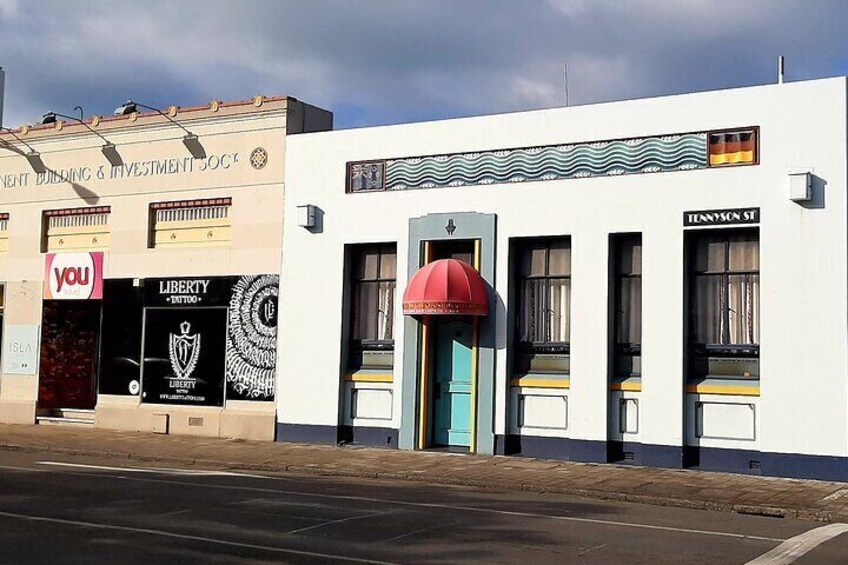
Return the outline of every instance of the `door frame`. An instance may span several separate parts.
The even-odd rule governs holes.
[[[434,320],[432,315],[423,316],[420,326],[420,338],[418,348],[420,362],[419,397],[417,417],[418,440],[415,448],[423,450],[433,446],[433,417],[432,413],[434,406],[434,377],[435,348],[433,344],[436,330],[435,325],[441,323]],[[478,418],[479,344],[479,317],[471,315],[470,320],[472,326],[471,393],[470,435],[469,452],[474,453],[478,452],[477,422]],[[422,241],[422,267],[430,262],[432,241]],[[479,271],[481,255],[481,239],[474,239],[474,268]]]
[[[96,410],[99,398],[99,376],[103,323],[103,305],[101,299],[76,300],[44,299],[41,306],[41,322],[39,332],[39,346],[38,379],[36,394],[36,411],[67,409],[86,410]],[[54,408],[45,408],[42,404],[42,373],[44,365],[42,361],[46,344],[44,337],[47,325],[46,320],[47,313],[46,308],[48,302],[55,303],[60,308],[64,306],[70,307],[77,306],[89,308],[93,311],[96,309],[95,337],[92,351],[91,378],[91,408],[73,408],[65,406],[61,406]]]
[[[438,212],[410,218],[407,245],[407,280],[428,263],[426,242],[459,239],[479,240],[478,256],[479,272],[489,288],[489,317],[478,318],[474,408],[474,451],[483,454],[493,454],[501,449],[496,437],[496,421],[495,406],[496,400],[495,363],[497,344],[497,329],[502,320],[503,304],[492,290],[495,286],[497,240],[496,235],[497,215],[492,213],[468,212]],[[400,417],[398,439],[398,448],[407,450],[424,449],[427,441],[422,441],[422,432],[427,429],[420,424],[428,418],[426,398],[428,373],[426,350],[429,346],[428,323],[427,317],[404,316],[401,356]]]

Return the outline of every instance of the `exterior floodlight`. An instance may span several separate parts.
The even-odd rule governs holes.
[[[195,159],[204,159],[206,156],[206,152],[197,135],[196,135],[170,116],[158,108],[131,100],[127,100],[125,103],[114,110],[114,115],[119,116],[127,115],[135,113],[141,108],[151,110],[163,116],[169,121],[184,131],[186,135],[182,139],[183,143],[191,155]]]
[[[93,129],[90,125],[83,121],[84,117],[84,113],[82,107],[76,105],[75,110],[79,111],[79,117],[74,117],[51,111],[44,114],[38,123],[44,125],[55,123],[60,117],[80,123],[82,125],[97,136],[105,143],[100,150],[112,166],[119,166],[123,165],[123,160],[116,148],[115,144],[110,141],[101,134]]]
[[[44,114],[38,122],[38,125],[46,125],[57,122],[57,114],[53,112],[49,112]]]
[[[37,173],[45,173],[47,170],[43,162],[39,153],[25,141],[21,138],[11,129],[6,127],[0,126],[0,130],[7,132],[28,149],[27,154],[17,149],[14,149],[8,146],[3,146],[10,150],[19,153],[25,157],[33,170]]]
[[[132,100],[128,100],[125,104],[115,109],[113,113],[116,116],[121,116],[130,114],[138,111],[138,107]]]

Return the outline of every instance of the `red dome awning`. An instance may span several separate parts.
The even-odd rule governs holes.
[[[476,269],[467,263],[456,259],[442,259],[427,264],[414,274],[409,282],[403,298],[403,313],[410,315],[459,315],[486,316],[488,312],[488,294],[485,283]]]

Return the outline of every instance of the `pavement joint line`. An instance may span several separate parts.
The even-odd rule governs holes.
[[[663,531],[739,539],[782,543],[786,539],[727,532],[683,528],[639,523],[534,513],[459,505],[406,501],[359,496],[316,493],[234,485],[214,485],[181,481],[145,478],[134,476],[121,476],[102,473],[86,473],[58,470],[54,468],[42,469],[32,469],[15,467],[15,469],[37,472],[68,474],[78,476],[95,476],[127,481],[154,483],[249,492],[260,492],[269,494],[299,496],[309,498],[333,499],[411,507],[472,512],[528,518],[543,519],[619,527],[627,527],[657,531]]]
[[[260,551],[351,562],[378,565],[397,565],[395,563],[301,550],[283,548],[217,539],[160,530],[81,521],[0,511],[0,517],[4,517],[29,521],[69,525],[73,526],[145,534],[222,545],[244,549],[251,549]]]
[[[0,443],[0,450],[31,452],[47,452],[135,461],[146,461],[176,464],[223,466],[229,469],[255,471],[276,474],[285,473],[331,477],[396,480],[437,485],[450,485],[467,486],[492,490],[516,491],[515,481],[505,478],[483,479],[471,477],[460,478],[435,475],[427,473],[414,473],[393,471],[379,472],[335,467],[329,468],[325,465],[243,463],[210,459],[162,456],[44,445],[22,445],[10,443]],[[730,501],[700,500],[683,497],[674,497],[611,491],[579,487],[534,484],[518,486],[519,490],[540,493],[555,493],[593,499],[621,501],[649,505],[750,514],[776,517],[780,516],[822,522],[831,522],[838,517],[848,518],[848,509],[838,513],[820,508],[800,507],[794,508],[752,504],[735,504]],[[757,477],[757,479],[778,483],[788,481],[792,484],[803,483],[799,480],[774,477]],[[674,472],[703,478],[703,472],[685,469]],[[569,462],[569,464],[584,467],[602,467],[594,464]],[[629,466],[617,466],[622,470],[635,473],[637,468]],[[433,455],[429,451],[417,455]],[[652,485],[662,485],[653,481]]]

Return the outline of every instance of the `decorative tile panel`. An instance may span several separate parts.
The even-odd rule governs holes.
[[[383,161],[354,162],[348,164],[348,191],[401,190],[541,181],[703,169],[710,166],[708,147],[708,132],[693,133],[581,143],[391,159]]]

